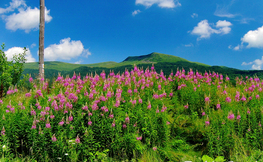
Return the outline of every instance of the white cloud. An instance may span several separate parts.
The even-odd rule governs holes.
[[[247,62],[243,62],[241,65],[243,65],[244,66],[253,64],[251,68],[254,70],[261,70],[262,69],[263,61],[263,55],[261,59],[257,59],[252,62],[246,63]]]
[[[197,18],[198,16],[198,14],[194,13],[190,16],[193,18]]]
[[[12,2],[10,2],[10,6],[6,8],[0,8],[0,14],[11,12],[15,10],[17,8],[21,6],[27,7],[26,6],[26,4],[24,0],[12,0]]]
[[[81,55],[87,57],[91,54],[88,49],[84,49],[84,47],[81,41],[78,40],[78,41],[71,40],[70,38],[66,38],[59,41],[61,42],[58,44],[53,44],[44,49],[44,55],[45,59],[50,61],[61,60],[69,60],[73,58],[75,58]]]
[[[82,60],[80,60],[74,63],[75,64],[81,64]]]
[[[188,47],[193,47],[194,46],[191,42],[190,44],[186,44],[183,46]]]
[[[244,35],[241,39],[242,43],[246,43],[249,44],[245,47],[249,48],[253,48],[251,47],[258,48],[263,48],[263,26],[255,30],[251,30]]]
[[[11,47],[13,48],[9,48],[6,52],[5,50],[5,53],[8,59],[8,61],[12,61],[11,60],[13,57],[13,55],[21,53],[21,55],[24,51],[24,48],[20,47]],[[36,61],[34,57],[33,59],[31,52],[30,53],[30,49],[27,48],[25,59],[26,57],[27,61],[25,62],[34,62]]]
[[[261,70],[261,66],[259,65],[252,65],[252,69],[255,70]]]
[[[164,8],[174,8],[180,6],[181,6],[181,5],[178,0],[136,0],[136,5],[139,4],[143,5],[147,7],[151,7],[153,4],[157,4],[159,7]]]
[[[219,29],[222,34],[228,34],[231,30],[232,29],[228,26],[232,26],[233,25],[229,22],[225,20],[222,21],[220,20],[216,23],[216,27],[219,28],[221,29]]]
[[[214,13],[215,16],[222,17],[233,18],[237,16],[237,14],[232,14],[228,12],[229,8],[234,4],[235,0],[230,0],[232,1],[227,1],[230,3],[227,5],[217,5],[216,11]]]
[[[243,45],[238,45],[234,47],[233,50],[237,51],[243,48]]]
[[[237,15],[232,14],[228,13],[220,12],[215,12],[214,15],[219,17],[223,17],[232,18],[236,17]]]
[[[191,32],[191,34],[195,35],[199,35],[199,38],[196,40],[199,40],[203,38],[210,38],[210,35],[215,33],[216,34],[228,34],[231,30],[231,28],[229,26],[233,25],[231,23],[225,20],[223,21],[220,20],[217,22],[215,27],[219,29],[213,29],[208,22],[208,20],[202,20],[202,21],[198,23],[198,24]]]
[[[12,15],[8,16],[4,16],[5,22],[6,20],[6,28],[10,30],[16,31],[18,29],[25,30],[26,33],[30,32],[33,29],[38,29],[39,27],[39,20],[40,12],[38,8],[31,9],[30,7],[25,8],[27,9],[19,8],[19,13],[13,13]],[[50,10],[47,10],[47,8],[45,8],[45,20],[46,22],[50,22],[52,19],[52,17],[50,15]]]
[[[32,43],[30,47],[33,48],[37,45],[34,43],[33,44]]]
[[[140,10],[136,10],[132,12],[133,17],[134,16],[141,12]]]

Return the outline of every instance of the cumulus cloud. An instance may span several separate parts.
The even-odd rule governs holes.
[[[17,54],[22,54],[24,52],[24,48],[20,47],[11,47],[13,48],[9,48],[6,52],[5,50],[5,53],[7,57],[8,61],[11,61],[14,55]],[[25,57],[27,60],[26,62],[34,62],[36,61],[34,57],[33,59],[31,52],[30,53],[30,49],[27,48],[26,54]]]
[[[27,7],[26,6],[26,4],[24,0],[11,0],[13,1],[9,3],[11,4],[6,8],[0,8],[0,14],[2,14],[14,11],[15,9],[21,6]]]
[[[262,69],[263,61],[263,55],[261,59],[257,59],[252,62],[246,63],[247,62],[243,62],[241,65],[243,65],[244,66],[253,64],[251,68],[254,70],[261,70]]]
[[[263,26],[255,30],[251,30],[244,35],[241,39],[242,43],[246,43],[249,44],[245,47],[249,48],[253,48],[251,47],[258,48],[263,48]]]
[[[44,53],[45,59],[49,61],[63,60],[70,60],[70,59],[79,57],[81,55],[87,57],[92,54],[90,52],[88,49],[84,49],[84,47],[81,41],[78,40],[78,41],[71,40],[70,38],[66,38],[59,41],[61,42],[58,44],[53,44],[44,49]]]
[[[197,18],[198,16],[198,14],[194,13],[190,16],[193,18]]]
[[[220,19],[216,24],[216,27],[220,29],[218,30],[223,34],[228,34],[231,30],[231,28],[229,26],[233,25],[229,22],[225,20],[221,21]]]
[[[132,12],[133,17],[134,16],[141,12],[140,10],[136,10]]]
[[[40,12],[38,8],[30,9],[32,8],[28,7],[25,9],[21,8],[17,11],[19,11],[19,13],[13,13],[12,15],[8,16],[4,16],[4,20],[6,21],[6,28],[10,30],[16,31],[18,29],[25,30],[26,33],[28,33],[33,29],[38,29],[39,27]],[[49,22],[53,19],[52,18],[50,15],[50,10],[47,10],[47,8],[45,8],[45,22]]]
[[[181,5],[178,0],[136,0],[136,5],[139,4],[143,5],[147,7],[151,7],[152,5],[157,4],[159,7],[164,8],[174,8],[180,6],[181,6]]]
[[[231,30],[230,26],[232,25],[231,23],[225,20],[221,21],[220,19],[216,24],[216,28],[212,28],[208,22],[208,20],[202,20],[202,21],[198,23],[198,25],[194,27],[194,28],[191,32],[191,34],[196,35],[197,35],[200,37],[196,40],[199,40],[205,38],[210,38],[211,34],[228,34]]]
[[[78,60],[80,61],[77,61],[73,64],[81,64],[82,60]]]

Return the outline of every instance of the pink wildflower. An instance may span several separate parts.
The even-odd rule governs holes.
[[[53,142],[56,142],[57,140],[55,136],[55,134],[53,134],[52,139]]]
[[[231,112],[230,112],[228,116],[228,119],[231,120],[235,118],[234,114]]]
[[[156,145],[154,148],[153,146],[153,150],[156,151],[157,149]]]
[[[205,121],[205,124],[206,126],[210,125],[210,121]]]
[[[50,123],[46,123],[46,128],[50,129],[51,127]]]
[[[88,122],[89,127],[90,126],[92,125],[92,121],[90,119]]]
[[[5,135],[5,130],[4,125],[1,132],[1,135]]]
[[[80,139],[78,135],[75,141],[77,144],[80,143]]]

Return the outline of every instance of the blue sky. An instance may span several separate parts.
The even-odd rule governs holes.
[[[157,52],[181,57],[194,62],[199,62],[211,65],[218,65],[241,69],[263,69],[263,0],[257,0],[253,1],[247,0],[143,0],[92,0],[78,1],[67,0],[61,1],[45,0],[46,10],[45,39],[45,61],[61,61],[65,62],[87,64],[110,61],[120,62],[129,56],[136,56],[148,54],[152,52]],[[39,0],[0,0],[0,43],[4,42],[6,46],[5,52],[10,60],[14,53],[22,52],[23,46],[28,49],[26,59],[30,62],[38,62],[39,18]]]

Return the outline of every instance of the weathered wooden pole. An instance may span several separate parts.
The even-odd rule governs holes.
[[[45,20],[45,2],[44,0],[40,0],[40,17],[39,34],[39,75],[40,79],[43,78],[44,78],[44,36]]]

